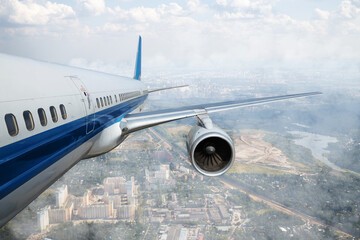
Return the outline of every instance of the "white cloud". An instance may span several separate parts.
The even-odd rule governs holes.
[[[104,13],[106,9],[105,2],[104,0],[77,0],[77,2],[80,7],[80,9],[85,11],[96,16],[100,15]]]
[[[44,25],[52,22],[56,23],[62,20],[65,20],[69,18],[75,17],[75,13],[71,7],[63,4],[59,4],[46,1],[41,4],[31,0],[20,1],[16,0],[5,0],[1,2],[0,14],[3,18],[4,16],[9,23],[31,25]]]
[[[195,11],[200,5],[200,0],[189,0],[187,3],[187,7],[188,7],[190,11]]]
[[[102,30],[106,32],[112,32],[127,31],[128,29],[126,25],[124,24],[107,23],[104,24],[106,25],[104,25]]]
[[[343,0],[341,3],[340,8],[340,15],[344,17],[349,19],[357,17],[359,17],[360,13],[360,8],[359,8],[354,4],[358,4],[358,1]]]
[[[184,12],[182,7],[176,3],[171,3],[167,5],[165,4],[160,5],[158,8],[159,13],[163,14],[161,15],[166,15],[166,14],[170,15],[177,16],[183,15]]]
[[[238,8],[245,8],[250,7],[250,3],[251,4],[249,0],[234,0],[229,4],[233,7]]]
[[[216,3],[221,6],[226,6],[227,4],[227,0],[216,0]]]
[[[329,18],[330,14],[330,12],[316,8],[315,11],[318,17],[321,19],[327,20]]]
[[[267,0],[252,0],[254,1],[246,0],[233,0],[225,1],[219,0],[221,1],[217,1],[217,4],[222,7],[219,11],[214,14],[217,19],[223,18],[228,19],[255,18],[268,16],[272,14],[272,2]]]
[[[321,9],[308,9],[316,14],[316,18],[305,20],[297,20],[284,13],[272,11],[276,0],[216,0],[216,4],[208,5],[204,1],[194,0],[176,3],[172,3],[125,8],[119,6],[111,7],[104,4],[88,6],[84,3],[97,3],[93,1],[81,1],[83,7],[75,10],[91,12],[92,16],[85,16],[81,14],[75,14],[71,7],[42,0],[37,2],[28,0],[24,1],[7,0],[4,4],[0,5],[0,19],[5,19],[9,22],[10,17],[24,15],[22,20],[12,20],[13,22],[30,24],[36,20],[38,25],[25,28],[7,26],[0,29],[0,33],[16,36],[21,33],[29,35],[65,37],[67,33],[70,40],[60,43],[71,47],[73,57],[101,56],[110,59],[132,59],[134,51],[128,47],[136,41],[136,35],[141,34],[144,38],[144,60],[149,65],[156,62],[160,63],[165,59],[170,65],[193,66],[214,66],[236,64],[241,61],[270,60],[312,59],[327,58],[333,56],[337,58],[359,58],[358,54],[360,47],[352,42],[360,41],[360,21],[359,12],[360,0],[343,0],[335,10],[329,11]],[[33,13],[19,14],[21,8],[12,6],[11,11],[9,9],[10,3],[27,6],[27,10]],[[92,17],[100,13],[102,17]],[[38,19],[36,11],[41,13]],[[117,55],[112,54],[115,52],[122,53]],[[53,50],[60,52],[61,48]],[[0,35],[0,40],[5,39]]]
[[[151,8],[140,7],[136,8],[130,9],[129,14],[133,19],[139,22],[146,22],[150,21],[152,22],[156,22],[160,20],[160,16],[159,12],[155,9]]]
[[[159,9],[140,7],[132,8],[128,10],[125,10],[119,7],[115,7],[113,11],[111,11],[112,15],[116,18],[121,19],[130,19],[136,21],[134,22],[139,22],[143,23],[148,22],[157,22],[159,21],[162,13],[157,10]]]

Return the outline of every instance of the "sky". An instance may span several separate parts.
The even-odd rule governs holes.
[[[247,64],[259,65],[272,63],[298,64],[328,63],[330,67],[334,66],[352,65],[360,69],[360,0],[209,0],[169,0],[138,0],[66,0],[51,1],[43,0],[0,0],[0,52],[58,63],[93,67],[134,65],[138,35],[143,36],[143,66],[154,69],[165,68],[210,69],[225,68],[236,69]],[[114,69],[108,68],[110,72]]]

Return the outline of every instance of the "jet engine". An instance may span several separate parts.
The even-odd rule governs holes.
[[[230,168],[234,161],[235,157],[234,145],[230,137],[222,130],[218,128],[213,127],[210,120],[210,124],[199,124],[199,126],[195,126],[191,129],[187,138],[187,147],[190,160],[194,168],[199,172],[204,175],[209,176],[218,176],[226,172]]]

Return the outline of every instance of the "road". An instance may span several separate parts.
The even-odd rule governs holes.
[[[155,128],[149,128],[148,131],[154,136],[163,142],[166,147],[166,148],[170,149],[175,152],[178,153],[181,158],[188,159],[188,157],[185,151],[178,146],[171,143],[166,139],[167,138],[161,135],[163,134],[157,131],[153,129]]]
[[[145,240],[150,227],[150,226],[149,224],[145,232],[144,236],[142,240]]]

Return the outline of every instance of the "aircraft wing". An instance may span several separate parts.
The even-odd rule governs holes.
[[[231,101],[215,103],[195,105],[169,109],[146,112],[139,113],[129,114],[124,117],[125,121],[123,122],[121,127],[125,133],[129,133],[164,123],[186,118],[205,114],[228,110],[240,108],[273,102],[281,101],[283,100],[311,96],[321,94],[321,92],[309,92],[307,93],[303,93],[270,97],[258,98],[243,100]]]
[[[168,90],[172,89],[181,88],[187,87],[190,85],[180,85],[182,86],[169,87],[163,88],[152,90],[148,90],[148,93],[151,93],[159,91]]]

